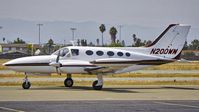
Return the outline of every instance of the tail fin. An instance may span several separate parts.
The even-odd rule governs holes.
[[[154,55],[169,58],[177,59],[179,58],[184,45],[190,28],[192,26],[187,25],[177,24],[172,24],[167,27],[167,28],[154,42],[147,46],[146,46],[148,50],[147,51],[152,55]]]

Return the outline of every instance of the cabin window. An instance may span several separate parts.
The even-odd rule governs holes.
[[[86,53],[88,55],[93,55],[93,51],[89,50],[87,50]]]
[[[123,56],[123,53],[122,52],[118,52],[117,55],[119,56]]]
[[[98,51],[95,53],[99,56],[101,56],[105,53],[102,51]]]
[[[110,51],[108,51],[107,54],[109,56],[113,56],[114,54],[114,52]]]
[[[79,49],[71,49],[72,56],[78,56],[79,54]]]
[[[130,53],[126,53],[126,56],[129,57],[130,55]]]

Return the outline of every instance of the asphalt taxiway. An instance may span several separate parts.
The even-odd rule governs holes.
[[[3,112],[53,112],[198,112],[199,110],[199,101],[142,101],[117,101],[113,100],[115,101],[50,101],[52,102],[46,101],[25,101],[19,102],[0,102],[0,111]]]
[[[66,88],[61,86],[57,87],[47,86],[42,87],[40,86],[32,86],[32,88],[28,90],[24,90],[19,86],[0,86],[0,111],[20,112],[26,111],[35,112],[39,111],[46,112],[53,112],[57,111],[62,112],[66,111],[75,112],[101,112],[99,111],[108,112],[119,112],[123,111],[127,112],[138,111],[156,112],[157,111],[166,112],[170,112],[170,111],[174,112],[181,111],[179,112],[190,111],[199,111],[199,86],[149,86],[143,85],[145,86],[106,86],[100,91],[92,90],[92,88],[90,87],[76,86],[72,88]]]

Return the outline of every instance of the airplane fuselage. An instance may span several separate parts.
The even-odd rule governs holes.
[[[125,67],[131,65],[135,65],[138,63],[143,65],[139,67],[143,67],[144,64],[145,65],[149,66],[151,65],[158,64],[157,61],[153,61],[158,58],[155,56],[149,56],[144,54],[126,50],[117,48],[101,47],[86,47],[70,46],[72,47],[67,47],[60,49],[61,54],[60,61],[63,65],[61,66],[60,71],[64,73],[87,73],[89,72],[84,69],[87,68],[94,68],[97,66],[109,67],[109,70],[104,70],[107,72],[105,73],[111,72],[115,72],[118,68]],[[55,67],[51,66],[50,67],[50,63],[55,61],[57,56],[58,51],[51,55],[37,56],[25,57],[13,60],[5,64],[10,69],[21,72],[34,73],[55,73],[56,71]],[[159,62],[160,64],[163,62]]]

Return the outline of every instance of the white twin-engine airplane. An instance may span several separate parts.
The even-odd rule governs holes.
[[[64,82],[66,87],[73,87],[73,82],[71,74],[96,74],[98,80],[94,81],[92,85],[94,90],[101,90],[103,86],[103,75],[108,74],[112,74],[123,73],[137,70],[145,68],[151,66],[164,64],[180,60],[180,55],[186,40],[190,27],[189,25],[175,24],[171,24],[153,43],[147,46],[143,47],[90,47],[74,46],[66,47],[62,48],[50,55],[44,56],[33,56],[20,58],[12,60],[3,64],[3,65],[8,67],[10,69],[20,72],[25,72],[25,78],[22,87],[25,89],[29,89],[31,85],[28,79],[28,73],[34,73],[40,75],[55,73],[61,74],[62,73],[66,73],[67,77]]]

